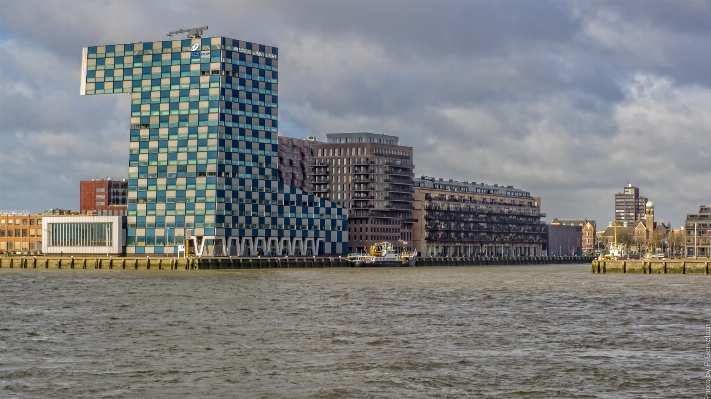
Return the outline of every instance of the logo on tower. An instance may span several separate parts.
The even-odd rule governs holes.
[[[192,51],[196,51],[200,48],[200,44],[198,43],[196,43],[192,45],[191,50]]]

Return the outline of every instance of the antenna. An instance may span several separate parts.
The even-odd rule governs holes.
[[[187,37],[188,39],[199,38],[203,35],[203,31],[208,29],[208,26],[203,26],[205,27],[193,28],[185,29],[181,29],[177,31],[169,32],[166,36],[172,37],[174,34],[187,33]]]

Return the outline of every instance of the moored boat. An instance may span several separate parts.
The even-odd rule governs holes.
[[[417,255],[417,251],[409,252],[396,253],[391,243],[387,242],[380,242],[372,245],[369,250],[369,254],[352,254],[348,255],[347,260],[354,263],[355,267],[394,267],[415,266],[415,263]]]

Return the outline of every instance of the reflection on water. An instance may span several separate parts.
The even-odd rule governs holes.
[[[274,398],[407,397],[414,398],[483,397],[520,398],[703,397],[703,327],[711,322],[711,279],[702,275],[592,275],[587,265],[551,266],[367,269],[288,269],[221,271],[0,270],[0,397],[117,398],[233,397]]]

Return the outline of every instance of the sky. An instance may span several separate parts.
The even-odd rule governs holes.
[[[541,198],[542,212],[561,219],[595,219],[600,227],[614,218],[614,197],[629,181],[655,204],[655,218],[680,228],[687,213],[697,212],[700,205],[711,204],[711,0],[637,1],[186,1],[0,1],[0,210],[44,211],[51,208],[79,210],[79,180],[128,177],[130,95],[79,96],[81,53],[84,46],[163,40],[169,31],[209,25],[206,36],[222,36],[279,47],[279,135],[325,139],[326,133],[363,131],[400,136],[400,143],[414,148],[415,175],[515,186]]]

